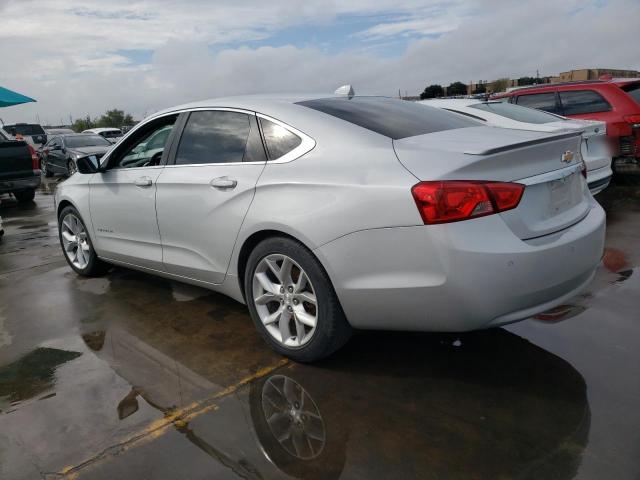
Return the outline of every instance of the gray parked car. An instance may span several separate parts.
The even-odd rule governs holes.
[[[111,263],[214,289],[247,304],[259,332],[274,349],[299,361],[312,361],[330,354],[346,342],[353,328],[441,331],[462,331],[486,328],[522,320],[559,305],[582,290],[591,281],[603,250],[605,214],[588,191],[580,151],[579,133],[558,134],[486,127],[453,113],[391,98],[346,96],[241,97],[210,100],[165,110],[141,122],[98,162],[87,156],[78,162],[79,172],[58,188],[56,201],[61,243],[70,266],[81,275],[100,275]],[[140,145],[171,126],[162,153],[140,160]]]

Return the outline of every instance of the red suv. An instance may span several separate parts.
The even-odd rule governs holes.
[[[603,121],[607,123],[607,134],[610,140],[614,162],[613,169],[619,173],[631,173],[640,174],[640,79],[611,79],[553,84],[522,88],[506,93],[494,94],[491,99],[508,99],[509,102],[528,107],[540,109],[552,113],[572,118]]]

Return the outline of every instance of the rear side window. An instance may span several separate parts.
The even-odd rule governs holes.
[[[582,90],[580,91],[562,91],[559,93],[561,102],[563,107],[563,111],[565,115],[585,114],[598,112],[611,111],[611,106],[598,92],[590,90]]]
[[[181,165],[223,163],[242,162],[244,158],[250,131],[250,120],[248,115],[243,113],[226,111],[197,111],[190,114],[180,140],[175,163]]]
[[[268,156],[269,160],[274,160],[283,156],[298,147],[303,140],[298,136],[282,126],[260,117],[260,124],[267,149]]]
[[[562,121],[562,118],[550,114],[544,111],[534,109],[508,103],[491,102],[469,105],[472,108],[496,114],[516,121],[537,124],[541,124]]]
[[[459,115],[444,110],[417,104],[412,102],[382,97],[331,97],[327,98],[301,102],[297,104],[322,112],[396,140],[404,138],[458,128],[477,127],[477,122],[464,118]]]
[[[622,89],[628,94],[634,99],[636,103],[640,104],[640,83],[635,83],[637,84],[632,84],[627,86]]]
[[[556,100],[556,96],[554,92],[547,93],[523,95],[518,95],[516,103],[521,106],[543,110],[552,113],[560,114],[560,112]]]

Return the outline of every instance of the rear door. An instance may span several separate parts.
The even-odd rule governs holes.
[[[225,276],[235,242],[244,217],[254,197],[256,183],[266,164],[266,157],[256,117],[253,113],[226,109],[193,111],[189,113],[179,141],[172,153],[172,164],[167,166],[158,180],[157,201],[157,217],[162,240],[163,260],[166,271],[173,274],[214,284],[220,284]]]

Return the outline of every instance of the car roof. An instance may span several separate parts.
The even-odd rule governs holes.
[[[587,86],[594,87],[597,89],[602,87],[607,88],[607,86],[612,85],[620,88],[627,85],[640,82],[640,78],[615,78],[608,80],[588,80],[541,84],[522,87],[513,90],[509,92],[501,92],[491,95],[491,99],[501,98],[518,95],[522,92],[527,92],[537,90],[541,90],[541,91],[558,88]]]
[[[318,94],[314,95],[304,94],[261,94],[257,95],[242,95],[213,98],[184,104],[168,108],[153,114],[154,117],[177,111],[201,108],[232,108],[245,109],[251,111],[273,114],[278,111],[283,109],[287,110],[292,106],[299,102],[324,98],[331,97],[331,94]]]

